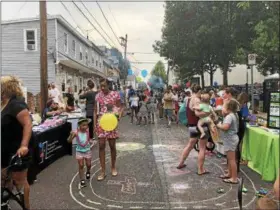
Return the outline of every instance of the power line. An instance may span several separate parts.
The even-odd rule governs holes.
[[[108,41],[100,32],[93,24],[89,19],[77,5],[74,1],[72,1],[75,6],[80,12],[84,17],[86,20],[87,18],[87,20],[92,26],[100,35],[113,49],[115,47],[111,45]]]
[[[109,10],[116,24],[118,29],[120,30],[118,31],[122,33],[120,34],[124,34],[119,25],[112,11],[111,10],[110,5],[108,5]]]
[[[129,54],[157,54],[159,53],[147,52],[126,52]]]
[[[88,9],[82,1],[81,2],[81,3],[86,10],[93,19],[105,34],[110,40],[114,45],[116,45],[112,39],[110,38],[106,32],[95,18]]]
[[[71,13],[62,1],[59,2],[63,5],[64,8],[68,13],[73,21],[77,26],[84,34],[85,35],[86,35],[85,30],[81,28],[77,22],[76,22]]]
[[[27,0],[23,3],[23,4],[19,9],[15,15],[14,17],[18,16],[20,12],[26,4],[27,2]],[[13,17],[13,19],[14,19],[14,18]]]
[[[104,13],[101,7],[97,1],[96,2],[102,14],[110,28],[114,35],[120,45],[121,46],[122,46],[119,40],[119,38],[115,33],[107,18]]]

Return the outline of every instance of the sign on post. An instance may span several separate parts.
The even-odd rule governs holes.
[[[256,54],[249,54],[248,57],[248,65],[256,65]]]

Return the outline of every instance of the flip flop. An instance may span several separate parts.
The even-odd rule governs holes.
[[[184,165],[180,165],[175,168],[180,169],[187,167],[186,166],[186,164],[182,164]]]
[[[98,176],[97,180],[99,181],[103,181],[106,177],[105,173],[104,175],[102,174]]]
[[[113,177],[117,176],[118,174],[118,172],[116,171],[114,171],[111,173]]]
[[[219,178],[224,179],[229,179],[231,177],[224,175],[220,175]]]
[[[210,172],[209,171],[205,171],[202,173],[197,173],[197,175],[202,176],[203,175],[210,174]]]
[[[229,179],[223,179],[223,182],[230,184],[238,184],[240,182],[236,181],[238,182],[234,182]]]

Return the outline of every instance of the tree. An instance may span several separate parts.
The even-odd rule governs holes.
[[[162,39],[159,41],[155,41],[154,50],[164,57],[172,59],[174,64],[179,66],[178,73],[181,77],[190,77],[197,74],[201,75],[203,85],[203,76],[205,72],[210,73],[211,84],[213,84],[213,75],[218,66],[222,70],[223,78],[223,83],[227,85],[229,72],[234,63],[247,63],[247,56],[250,52],[258,54],[258,67],[260,71],[264,73],[267,71],[274,72],[279,71],[279,2],[217,2],[187,2],[166,2],[164,24],[162,30]]]
[[[165,67],[162,61],[158,61],[151,72],[151,75],[158,76],[156,77],[161,77],[164,83],[168,82],[167,81],[167,75],[165,69]]]

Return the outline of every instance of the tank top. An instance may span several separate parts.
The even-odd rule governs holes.
[[[90,145],[91,147],[89,140],[89,133],[88,131],[85,133],[77,131],[77,140],[76,151],[84,153],[90,151]]]
[[[187,103],[187,107],[186,107],[187,109],[186,110],[188,122],[189,126],[196,126],[199,120],[199,119],[195,114],[195,112],[191,110],[189,106],[190,104],[191,99],[189,99]]]

